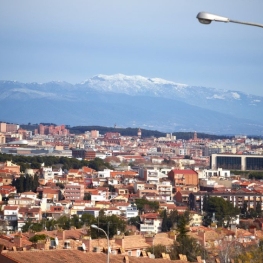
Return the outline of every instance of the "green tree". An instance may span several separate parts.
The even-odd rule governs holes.
[[[177,240],[186,236],[189,231],[189,228],[188,230],[187,226],[189,222],[187,218],[187,216],[180,216],[177,226],[176,230],[178,234],[177,236]]]
[[[242,211],[240,211],[243,217],[246,218],[247,218],[247,212],[248,208],[247,201],[245,201],[244,200],[243,205],[240,210]]]
[[[234,206],[231,202],[227,201],[220,197],[209,197],[207,201],[207,207],[205,211],[204,221],[206,225],[210,225],[212,223],[212,219],[214,215],[217,222],[218,226],[229,226],[230,223],[232,219],[236,218],[236,216],[240,214],[240,209]]]
[[[23,227],[22,228],[22,232],[28,232],[30,230],[35,232],[39,232],[43,230],[43,224],[41,223],[32,223],[31,221],[27,221]]]
[[[91,200],[91,194],[89,193],[85,193],[84,196],[84,198],[82,199],[87,200]]]
[[[139,216],[135,216],[137,217],[133,217],[129,218],[128,223],[129,225],[133,225],[136,226],[136,227],[139,231],[140,227],[140,223],[141,221]]]
[[[187,255],[186,256],[189,262],[196,262],[197,257],[200,256],[204,255],[204,249],[197,241],[197,240],[187,235],[186,236],[182,236],[178,238],[177,239],[173,244],[170,256],[172,260],[177,259],[179,258],[179,254]]]
[[[59,217],[57,221],[57,223],[58,227],[59,227],[65,230],[69,230],[71,225],[71,222],[69,217],[65,215],[64,215],[60,217]]]
[[[84,213],[80,218],[81,224],[84,225],[89,226],[93,224],[96,224],[96,220],[94,216],[90,214],[86,213]]]
[[[82,227],[83,225],[78,215],[74,214],[71,218],[70,221],[70,225],[76,227],[78,229]]]
[[[108,216],[102,215],[97,219],[99,223],[98,222],[97,226],[103,229],[109,236],[109,238],[111,238],[118,233],[119,230],[122,233],[124,233],[126,228],[126,221],[122,220],[122,219],[115,215]],[[91,229],[91,234],[92,238],[103,237],[105,237],[105,234],[101,231],[99,231],[95,229]]]
[[[178,234],[177,235],[176,241],[174,242],[173,247],[171,251],[171,256],[170,254],[171,259],[178,259],[180,254],[186,255],[188,260],[191,262],[196,260],[197,256],[200,256],[204,254],[204,249],[197,241],[197,240],[189,236],[188,233],[189,232],[188,225],[190,221],[189,213],[188,211],[179,217],[179,218],[176,230]]]
[[[96,159],[89,161],[89,165],[88,163],[89,168],[91,168],[97,171],[102,171],[107,168],[112,169],[114,168],[108,163],[105,163],[102,159],[98,158],[94,158]]]
[[[248,211],[248,217],[251,218],[256,218],[257,216],[257,211],[253,208],[249,208]]]
[[[151,211],[157,212],[159,208],[159,202],[155,201],[149,201],[146,199],[136,199],[135,202],[137,206],[137,209],[141,212],[147,210],[153,210]]]
[[[34,192],[38,191],[37,190],[38,185],[39,187],[39,177],[36,173],[33,178],[32,186],[31,190]]]
[[[42,223],[44,227],[45,228],[50,231],[56,229],[57,227],[57,221],[54,219],[48,220],[44,219],[43,218]]]
[[[46,240],[47,236],[44,234],[39,234],[35,235],[28,240],[32,242],[32,243],[36,243],[40,240]]]
[[[155,258],[162,258],[162,253],[166,253],[166,246],[161,244],[157,244],[157,245],[152,246],[146,249],[146,252],[151,252],[149,253],[154,254]]]
[[[261,202],[257,201],[256,206],[256,210],[255,208],[256,212],[256,216],[258,217],[261,217],[262,213],[261,206]]]
[[[17,189],[18,193],[20,193],[24,192],[24,181],[25,179],[23,175],[19,175],[21,176],[17,179],[18,181],[16,185],[17,185]]]
[[[167,232],[169,230],[168,227],[168,222],[166,208],[163,213],[162,223],[161,230],[162,228],[162,232]]]
[[[173,210],[169,213],[168,218],[168,227],[169,229],[174,228],[176,227],[179,221],[180,216],[177,210]]]

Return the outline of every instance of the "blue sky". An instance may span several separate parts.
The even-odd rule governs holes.
[[[263,0],[257,0],[146,0],[56,0],[37,1],[33,0],[0,0],[0,80],[15,80],[23,82],[46,82],[54,80],[66,81],[72,83],[79,83],[97,74],[112,74],[141,75],[147,77],[158,77],[184,84],[234,90],[239,90],[244,92],[263,96],[263,28],[235,24],[214,22],[209,25],[201,25],[196,18],[198,11],[205,11],[228,17],[232,19],[263,24]]]

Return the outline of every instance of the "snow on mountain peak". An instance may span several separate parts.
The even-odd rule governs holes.
[[[236,92],[231,92],[233,98],[236,99],[240,99],[240,95]]]

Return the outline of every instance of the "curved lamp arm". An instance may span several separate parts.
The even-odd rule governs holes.
[[[263,28],[263,25],[261,24],[249,22],[247,22],[235,20],[230,19],[226,17],[220,16],[213,14],[205,12],[199,12],[197,15],[197,19],[198,19],[200,23],[205,24],[209,24],[213,21],[220,22],[225,22],[225,23],[229,22],[241,24],[247,25],[260,27]]]

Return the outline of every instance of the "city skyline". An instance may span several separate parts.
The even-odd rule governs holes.
[[[249,22],[263,23],[261,12],[263,5],[262,1],[213,1],[203,0],[196,2],[167,0],[163,1],[155,0],[150,2],[132,1],[113,1],[109,2],[104,0],[98,2],[88,1],[54,1],[37,2],[30,0],[19,2],[11,0],[0,4],[0,27],[1,31],[0,42],[0,54],[2,61],[0,68],[0,80],[16,80],[22,82],[34,82],[65,81],[73,84],[80,83],[97,74],[114,74],[139,75],[151,78],[161,78],[183,84],[241,91],[247,93],[263,96],[261,86],[263,79],[261,72],[263,67],[263,53],[262,49],[263,33],[262,29],[249,26],[214,22],[210,25],[201,25],[196,18],[198,12],[205,11],[228,17],[232,19]]]

